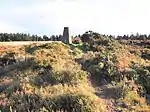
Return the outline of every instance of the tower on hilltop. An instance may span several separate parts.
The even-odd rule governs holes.
[[[64,27],[63,34],[61,41],[65,43],[71,44],[72,43],[72,39],[70,35],[69,28],[70,27]]]

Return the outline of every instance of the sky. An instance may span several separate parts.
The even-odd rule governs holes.
[[[150,34],[150,0],[0,0],[0,33],[15,33],[19,32],[22,33],[26,33],[42,35],[46,35],[50,36],[51,35],[62,34],[65,26],[69,27],[71,35],[81,34],[86,31],[91,30],[103,34],[121,35],[126,34],[139,33]]]

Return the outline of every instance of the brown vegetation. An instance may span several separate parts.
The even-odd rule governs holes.
[[[1,58],[7,54],[14,53],[14,58],[17,60],[25,59],[17,64],[15,69],[6,74],[1,72],[0,81],[0,110],[4,111],[12,111],[25,112],[29,111],[48,112],[114,112],[118,111],[127,112],[150,112],[150,105],[148,104],[148,100],[145,95],[150,94],[150,82],[149,78],[150,74],[150,64],[149,55],[150,49],[148,48],[139,47],[138,45],[133,45],[124,41],[120,42],[117,40],[103,37],[95,33],[93,37],[91,32],[90,36],[86,42],[86,36],[90,34],[85,34],[83,39],[85,43],[73,45],[68,45],[61,43],[54,42],[46,44],[36,44],[18,47],[11,47],[1,46],[0,49]],[[8,67],[2,67],[2,69],[6,69]],[[78,39],[74,41],[78,41]]]

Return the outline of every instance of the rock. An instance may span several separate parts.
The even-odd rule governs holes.
[[[123,102],[119,102],[118,101],[117,106],[119,106],[123,108],[128,108],[128,106]]]

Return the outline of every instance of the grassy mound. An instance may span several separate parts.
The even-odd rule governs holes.
[[[5,111],[15,111],[24,112],[28,111],[49,112],[57,111],[76,112],[102,112],[106,110],[105,104],[101,100],[101,99],[94,94],[94,90],[88,83],[88,77],[87,72],[81,69],[81,65],[77,63],[75,59],[76,57],[74,52],[76,52],[75,50],[71,50],[69,46],[59,43],[49,43],[51,44],[37,45],[26,46],[24,50],[23,47],[21,50],[26,52],[27,57],[32,57],[32,60],[30,60],[30,65],[25,68],[17,68],[15,72],[7,76],[0,79],[4,83],[0,86],[4,87],[0,94],[1,103],[0,101],[0,110]],[[7,79],[9,81],[6,81],[6,77]]]

